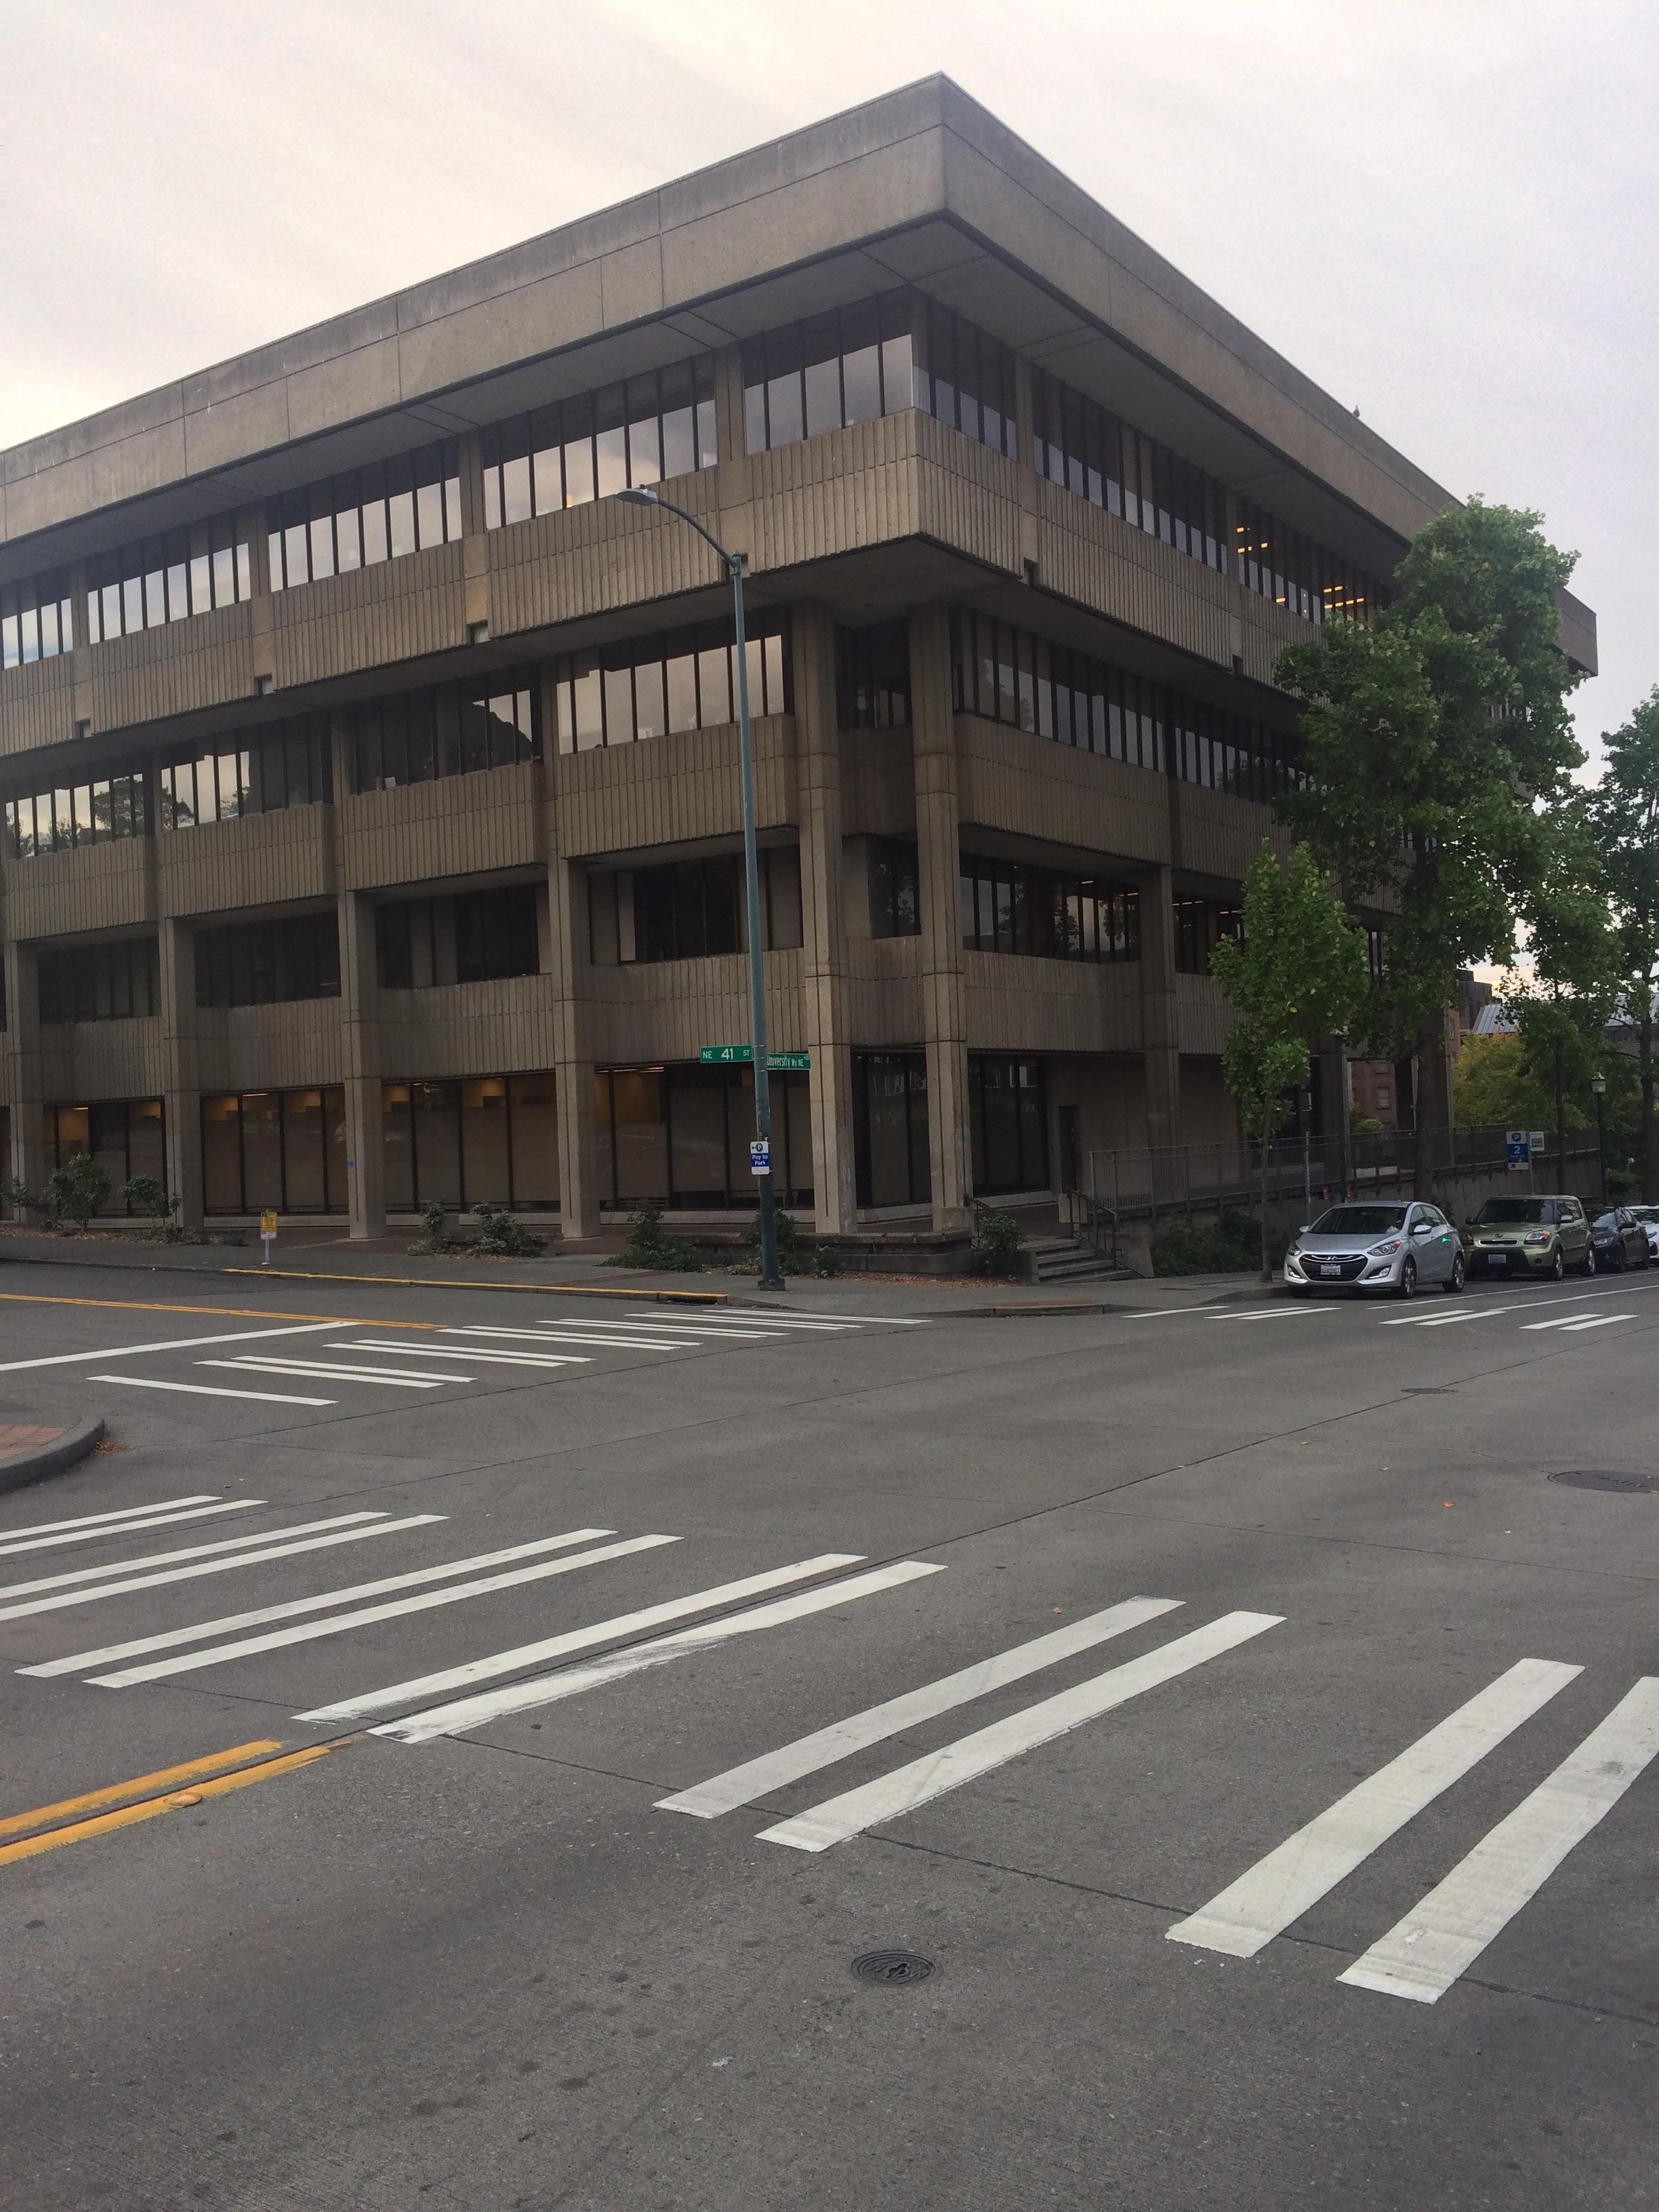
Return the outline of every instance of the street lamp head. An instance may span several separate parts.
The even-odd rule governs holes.
[[[1599,1097],[1604,1095],[1607,1090],[1607,1082],[1603,1076],[1597,1074],[1591,1079],[1590,1087],[1594,1095]]]
[[[620,501],[655,507],[660,503],[657,495],[651,489],[643,486],[625,488],[614,495]]]

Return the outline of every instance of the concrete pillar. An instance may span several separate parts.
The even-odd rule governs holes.
[[[549,855],[549,983],[552,1010],[559,1155],[561,1236],[566,1241],[592,1238],[599,1234],[600,1199],[599,1188],[595,1113],[595,1070],[591,1036],[591,969],[586,876],[554,843]]]
[[[1180,1066],[1173,883],[1171,868],[1164,866],[1147,872],[1140,882],[1141,1007],[1148,1146],[1176,1146],[1181,1140]]]
[[[384,1142],[376,927],[374,904],[364,893],[345,889],[337,900],[349,1236],[354,1239],[380,1238],[386,1234]]]
[[[33,948],[7,939],[3,949],[7,1024],[4,1037],[9,1108],[9,1157],[0,1164],[7,1179],[33,1194],[41,1191],[47,1173],[44,1135],[44,1073],[40,1048],[37,964]],[[6,1209],[18,1221],[27,1218],[23,1208]]]
[[[165,1077],[163,1098],[166,1176],[169,1194],[179,1200],[177,1218],[186,1230],[198,1234],[203,1225],[204,1204],[202,1126],[198,1041],[195,938],[188,921],[166,916],[158,927],[158,962]]]
[[[811,603],[791,610],[791,638],[800,830],[804,1041],[811,1055],[810,1088],[816,1229],[825,1236],[848,1233],[857,1221],[851,1050],[846,1030],[844,870],[835,625],[827,608]]]
[[[959,1231],[969,1226],[971,1188],[967,1048],[959,891],[958,786],[948,608],[934,605],[913,612],[909,627],[913,747],[919,860],[923,1037],[927,1062],[933,1226],[939,1232]]]

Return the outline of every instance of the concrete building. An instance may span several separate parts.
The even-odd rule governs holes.
[[[825,1233],[908,1224],[958,1233],[975,1196],[1055,1194],[1084,1182],[1091,1151],[1224,1138],[1234,1125],[1218,1073],[1224,1011],[1205,967],[1294,757],[1291,705],[1272,684],[1276,654],[1320,621],[1366,620],[1405,544],[1449,496],[947,81],[937,77],[0,454],[0,786],[3,786],[4,1107],[11,1173],[29,1188],[73,1150],[167,1178],[190,1221],[334,1214],[367,1237],[429,1200],[506,1201],[583,1238],[645,1196],[707,1215],[750,1207],[748,1078],[698,1055],[746,1036],[731,625],[717,562],[684,525],[609,495],[658,480],[748,560],[772,1045],[811,1060],[776,1083],[780,1194]],[[1594,617],[1565,602],[1565,649],[1594,666]]]

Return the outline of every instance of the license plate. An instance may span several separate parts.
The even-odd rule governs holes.
[[[1321,1276],[1332,1278],[1340,1277],[1341,1271],[1339,1263],[1326,1263],[1321,1265],[1318,1271]]]
[[[1509,1255],[1503,1253],[1492,1253],[1487,1255],[1487,1262],[1489,1266],[1498,1267],[1506,1267],[1509,1262]]]

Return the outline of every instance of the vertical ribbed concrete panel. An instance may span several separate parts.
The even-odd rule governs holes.
[[[372,900],[363,892],[347,890],[338,895],[338,923],[349,1235],[356,1239],[378,1238],[386,1234],[385,1156],[382,1112],[382,1079],[375,913]]]
[[[1145,874],[1140,883],[1140,917],[1142,1026],[1146,1076],[1147,1143],[1154,1147],[1180,1142],[1180,1079],[1179,1012],[1176,983],[1173,877],[1167,866]]]
[[[548,733],[542,813],[548,878],[546,977],[553,1043],[562,1237],[566,1242],[596,1236],[599,1224],[592,1000],[592,989],[586,872],[569,859],[566,848],[559,780],[568,759],[553,750],[557,724],[550,672],[544,672],[543,726]]]
[[[158,961],[165,1079],[163,1091],[166,1174],[169,1193],[179,1200],[178,1218],[185,1229],[199,1233],[204,1219],[204,1176],[198,1024],[195,936],[189,921],[167,916],[158,926]]]
[[[791,626],[797,753],[803,932],[801,1032],[811,1057],[810,1086],[816,1225],[820,1234],[840,1235],[854,1228],[856,1212],[850,1048],[846,1027],[845,933],[842,908],[842,816],[834,623],[827,607],[805,603],[792,609]]]
[[[5,999],[7,1025],[4,1037],[9,1109],[9,1158],[3,1164],[8,1179],[30,1192],[40,1191],[46,1174],[43,1129],[44,1074],[40,1037],[37,957],[34,949],[8,937],[3,947]],[[27,1218],[23,1208],[9,1209],[17,1219]]]
[[[909,619],[913,758],[915,788],[921,948],[921,1006],[928,1101],[929,1155],[933,1229],[939,1232],[958,1231],[968,1225],[972,1180],[969,1139],[965,993],[959,912],[959,795],[948,609],[935,605],[915,611]]]

